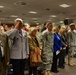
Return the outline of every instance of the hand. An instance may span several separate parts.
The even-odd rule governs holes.
[[[62,50],[62,48],[59,49]]]
[[[17,21],[16,25],[15,23],[15,28],[18,28],[18,26],[20,22],[21,21]]]
[[[8,63],[5,65],[9,66],[10,62],[6,62]]]
[[[70,45],[68,45],[68,48],[70,48]]]
[[[30,58],[29,57],[28,53],[26,56],[26,59]]]
[[[23,28],[21,27],[23,26],[21,21],[17,21],[16,26],[15,24],[15,28],[19,30],[19,29]]]
[[[68,46],[67,44],[66,47]]]
[[[46,53],[47,52],[43,52],[44,56]]]
[[[37,53],[37,47],[35,47],[34,50],[35,53]]]

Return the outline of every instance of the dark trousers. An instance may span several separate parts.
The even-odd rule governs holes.
[[[65,50],[61,50],[59,56],[59,62],[58,66],[61,67],[65,68],[64,67],[65,61],[65,57],[66,51]]]
[[[37,67],[36,66],[34,67],[30,67],[29,71],[29,75],[33,75],[31,74],[36,75],[37,75]]]
[[[10,60],[13,68],[13,75],[24,75],[25,62],[25,59],[12,59]]]
[[[57,70],[57,62],[59,55],[56,55],[56,52],[53,52],[53,61],[51,69],[51,71],[56,72]]]
[[[30,66],[30,59],[24,59],[26,60],[25,63],[25,69],[28,70]]]

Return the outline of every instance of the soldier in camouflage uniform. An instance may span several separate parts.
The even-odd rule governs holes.
[[[52,50],[53,46],[53,39],[52,26],[53,28],[52,23],[47,23],[47,28],[44,32],[43,30],[42,37],[42,51],[43,49],[42,55],[43,65],[44,75],[51,75],[50,70],[51,70],[51,66],[53,54],[53,48]]]
[[[5,33],[0,32],[0,75],[6,75],[6,70],[7,62],[9,62],[9,48],[8,50],[9,46],[8,48],[8,42],[7,37]]]
[[[69,36],[67,37],[68,39],[67,38],[69,46],[68,59],[68,65],[71,66],[75,66],[75,64],[72,58],[73,58],[74,52],[76,48],[76,35],[75,26],[73,22],[71,25],[70,23],[70,27],[71,31],[70,29],[67,34]]]

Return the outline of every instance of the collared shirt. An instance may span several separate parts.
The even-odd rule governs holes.
[[[7,34],[9,38],[12,42],[12,45],[10,49],[10,58],[13,59],[25,59],[27,54],[29,54],[29,51],[28,40],[26,31],[21,31],[21,34],[20,31],[14,28],[15,29],[13,29],[7,33]]]
[[[50,30],[49,32],[47,28],[46,30],[42,32],[42,47],[43,51],[44,51],[50,50],[52,53],[53,49],[53,45],[54,35]]]

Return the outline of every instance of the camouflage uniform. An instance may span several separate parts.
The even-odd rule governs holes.
[[[54,39],[53,33],[48,31],[49,30],[45,30],[44,32],[43,30],[42,37],[42,48],[43,52],[46,52],[46,54],[42,54],[43,65],[43,69],[46,70],[50,70],[51,68],[52,59],[53,55],[53,37]]]
[[[71,61],[76,50],[76,31],[75,30],[73,31],[69,30],[71,31],[68,31],[68,39],[67,39],[70,46],[70,48],[68,54],[68,64],[72,62]]]
[[[8,47],[8,40],[7,40],[7,37],[6,34],[3,33],[0,33],[0,48],[1,48],[0,50],[1,50],[0,52],[0,75],[6,75],[6,66],[8,61],[9,62],[10,59],[9,59],[9,49],[8,48],[10,48]],[[3,53],[2,53],[2,50],[3,50]],[[3,54],[3,57],[2,54]],[[3,49],[1,50],[1,49]],[[2,47],[2,48],[1,47]]]

